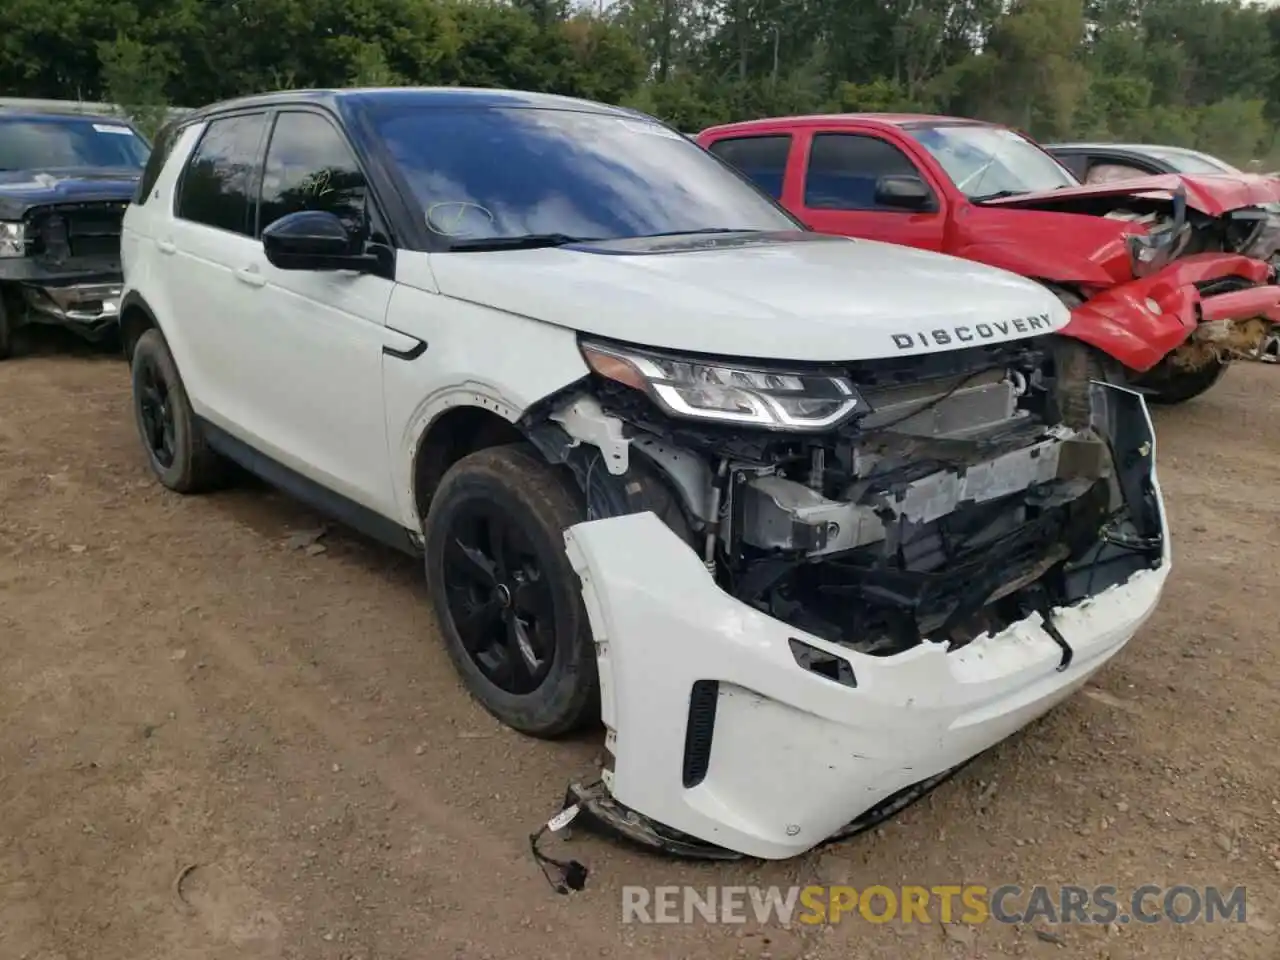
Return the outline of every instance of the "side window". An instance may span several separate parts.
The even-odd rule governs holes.
[[[364,231],[368,188],[366,179],[349,144],[335,126],[321,115],[307,112],[285,112],[278,116],[267,151],[262,187],[259,231],[286,214],[306,210],[319,210],[333,213],[357,236]]]
[[[853,210],[876,210],[876,184],[879,178],[893,175],[920,176],[919,171],[907,156],[896,147],[876,137],[856,134],[834,134],[825,133],[814,136],[806,173],[804,201],[806,207],[814,209]]]
[[[1082,182],[1085,180],[1088,163],[1088,156],[1080,154],[1054,154],[1056,159]]]
[[[709,146],[708,150],[740,171],[776,200],[781,199],[785,172],[792,140],[791,135],[774,135],[731,138],[715,141]]]
[[[165,125],[158,135],[143,171],[133,202],[137,205],[145,204],[156,184],[178,137],[179,129],[176,124]]]
[[[176,214],[180,218],[251,237],[253,230],[255,176],[266,119],[264,114],[250,114],[217,119],[211,122],[196,147],[182,179]]]
[[[1091,184],[1118,181],[1148,176],[1147,172],[1131,165],[1107,162],[1104,161],[1091,165],[1085,182]]]

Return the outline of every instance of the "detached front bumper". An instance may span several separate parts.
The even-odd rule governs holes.
[[[1170,566],[1167,534],[1162,563],[1073,606],[1054,610],[1054,624],[1075,655],[1061,670],[1062,650],[1035,615],[948,654],[943,644],[926,643],[893,657],[866,656],[806,634],[737,601],[718,588],[696,554],[650,512],[581,523],[566,531],[567,552],[580,578],[596,642],[608,747],[615,760],[604,781],[615,802],[646,819],[706,843],[766,859],[782,859],[806,852],[902,789],[954,768],[1012,734],[1069,696],[1128,642],[1157,606]],[[837,658],[848,667],[817,673],[802,664],[805,648]],[[1149,476],[1163,531],[1164,509],[1152,466]]]
[[[1208,253],[1181,258],[1154,275],[1113,286],[1072,309],[1072,319],[1062,332],[1103,350],[1133,371],[1144,374],[1193,336],[1226,346],[1237,345],[1239,353],[1246,354],[1259,345],[1275,324],[1280,324],[1280,286],[1275,283],[1274,269],[1268,263],[1240,255]],[[1202,296],[1197,284],[1237,277],[1255,285],[1245,289]]]

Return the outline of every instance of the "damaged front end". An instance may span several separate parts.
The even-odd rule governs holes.
[[[749,366],[726,360],[670,357],[617,344],[583,344],[594,377],[554,400],[530,433],[550,458],[571,464],[588,494],[590,520],[565,532],[595,635],[610,763],[599,789],[578,792],[585,810],[633,840],[685,855],[790,857],[894,811],[1067,696],[1122,646],[1152,611],[1169,570],[1169,551],[1154,464],[1154,438],[1141,395],[1105,384],[1068,385],[1093,400],[1088,422],[1064,423],[1051,337],[1008,344],[802,370]]]
[[[103,341],[118,329],[122,283],[120,256],[121,224],[127,200],[98,200],[82,202],[35,205],[26,210],[20,220],[0,223],[0,295],[3,309],[12,325],[49,324],[68,328],[90,342]]]
[[[1128,267],[1114,267],[1133,277],[1107,287],[1082,286],[1072,292],[1073,322],[1067,333],[1104,350],[1135,374],[1147,374],[1158,394],[1160,382],[1223,366],[1235,358],[1260,358],[1280,322],[1280,292],[1274,265],[1280,245],[1280,203],[1271,202],[1220,210],[1198,194],[1199,209],[1188,201],[1187,185],[1180,182],[1174,190],[1136,190],[1131,194],[1109,192],[1066,197],[1046,208],[1065,212],[1090,214],[1131,226],[1123,236]]]

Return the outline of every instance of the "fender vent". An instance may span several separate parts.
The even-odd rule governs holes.
[[[696,786],[704,780],[708,771],[719,691],[718,680],[700,680],[692,684],[683,759],[683,787],[688,788]]]

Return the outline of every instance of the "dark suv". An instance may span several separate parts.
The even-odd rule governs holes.
[[[118,324],[121,277],[119,248],[122,217],[151,151],[149,143],[132,124],[118,118],[72,114],[0,111],[0,359],[10,355],[13,329],[28,323],[56,324],[70,329],[88,340],[99,341],[114,333]]]

